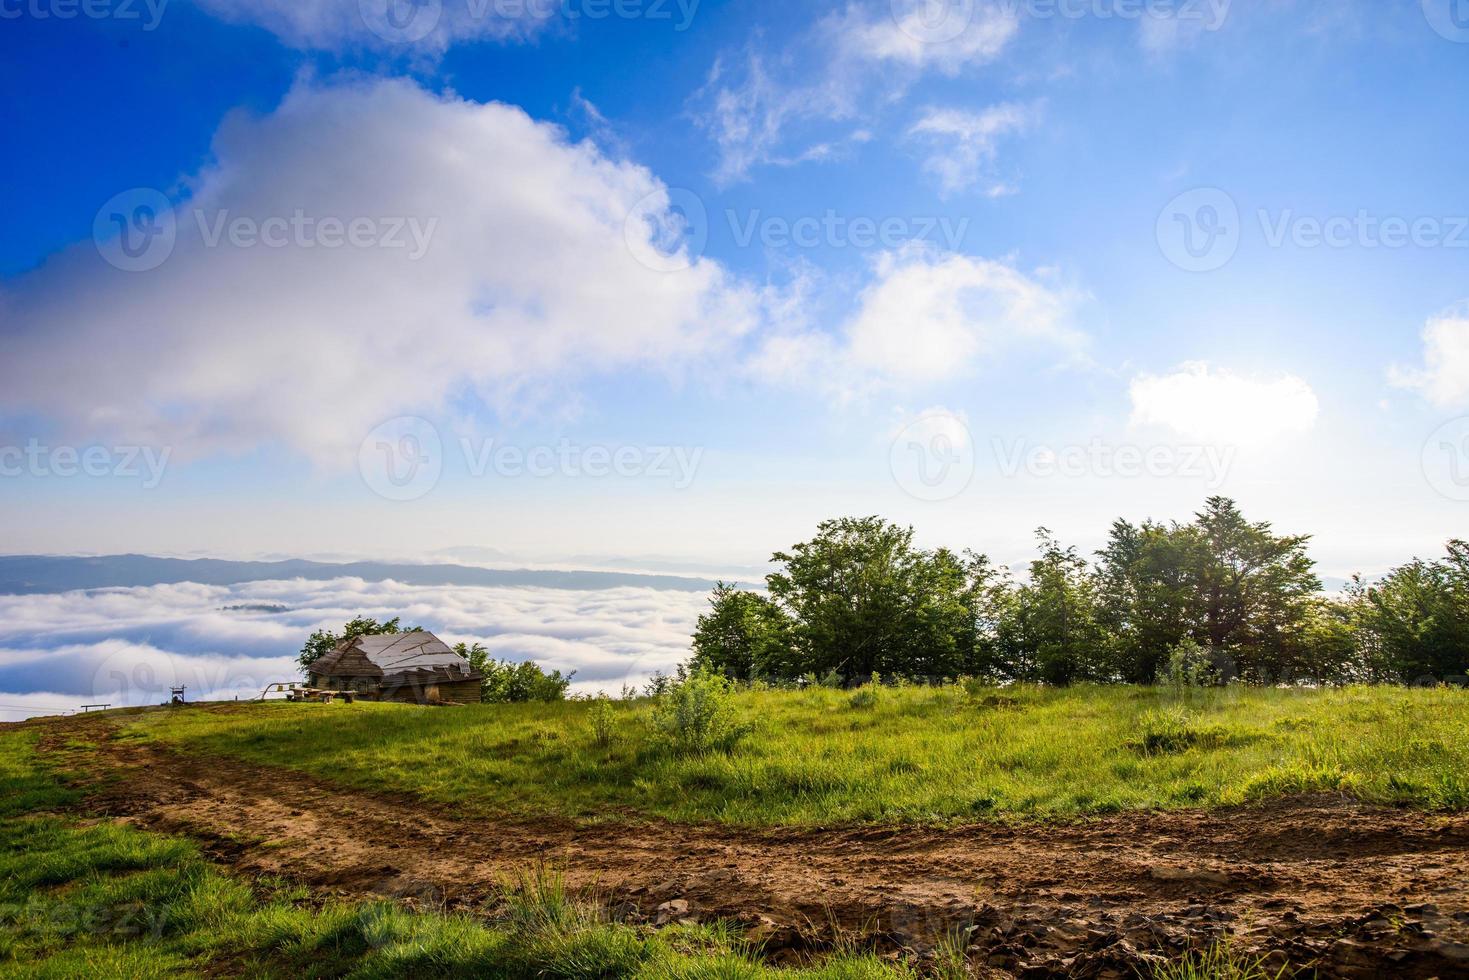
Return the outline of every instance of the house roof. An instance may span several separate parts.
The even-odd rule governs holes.
[[[334,650],[312,665],[311,672],[327,676],[353,676],[374,675],[381,676],[385,687],[414,680],[421,682],[436,680],[478,680],[482,676],[474,671],[466,660],[427,630],[414,632],[357,637],[342,641]]]

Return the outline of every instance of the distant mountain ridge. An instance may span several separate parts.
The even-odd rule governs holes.
[[[134,555],[90,557],[17,555],[0,557],[0,595],[44,594],[111,587],[136,587],[190,582],[222,586],[262,580],[299,578],[318,581],[353,576],[372,581],[393,580],[417,586],[530,586],[580,591],[626,587],[638,587],[672,591],[706,591],[714,587],[713,579],[627,572],[496,569],[450,564],[423,565],[373,561],[330,563],[296,559],[273,561],[241,561],[218,559],[184,559]]]

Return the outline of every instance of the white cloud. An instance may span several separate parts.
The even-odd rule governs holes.
[[[1397,367],[1390,369],[1389,380],[1396,386],[1418,391],[1437,408],[1453,410],[1469,405],[1469,303],[1457,309],[1448,311],[1429,320],[1422,333],[1424,363],[1422,369],[1408,369]]]
[[[1230,14],[1233,0],[1208,0],[1206,2],[1174,9],[1167,7],[1147,11],[1141,19],[1140,43],[1144,51],[1153,56],[1164,56],[1192,45],[1204,34],[1216,32],[1224,27]],[[1335,7],[1345,7],[1351,5],[1331,5]]]
[[[1075,298],[1066,290],[1054,288],[1003,263],[914,245],[878,256],[872,281],[858,296],[856,309],[836,336],[815,331],[774,334],[766,338],[752,365],[769,381],[821,379],[844,396],[875,383],[900,386],[954,379],[976,370],[983,358],[995,356],[1020,344],[1043,344],[1061,348],[1068,360],[1078,357],[1086,345],[1085,337],[1070,324]]]
[[[910,381],[938,380],[958,376],[975,367],[977,360],[1020,341],[1042,341],[1073,349],[1081,346],[1082,337],[1068,325],[1070,298],[999,262],[957,254],[914,248],[884,254],[877,262],[875,282],[862,292],[858,311],[846,329],[851,359],[864,370]]]
[[[659,271],[642,262],[673,221],[667,189],[644,167],[611,159],[511,106],[436,96],[406,81],[379,80],[320,86],[303,82],[267,117],[234,115],[215,136],[213,166],[188,181],[192,194],[177,210],[177,242],[168,258],[151,271],[127,272],[107,265],[91,242],[74,247],[11,285],[0,363],[0,409],[61,419],[75,436],[173,445],[176,456],[277,441],[344,464],[369,430],[386,417],[434,409],[469,392],[500,406],[531,385],[555,377],[634,367],[662,368],[710,355],[753,327],[758,299],[710,260],[679,252],[675,271]],[[365,219],[386,236],[395,223],[428,232],[422,257],[408,230],[397,235],[408,247],[243,246],[217,236],[220,218],[289,221],[299,214],[312,221]],[[636,208],[653,222],[627,221]]]
[[[1018,16],[998,6],[981,3],[953,3],[936,5],[927,0],[891,0],[877,13],[866,7],[848,6],[843,14],[828,18],[823,29],[836,37],[842,50],[855,59],[883,63],[893,63],[919,69],[933,68],[952,76],[966,66],[987,63],[997,58],[1018,31]]]
[[[1141,375],[1131,382],[1132,424],[1139,426],[1161,426],[1189,439],[1238,445],[1263,444],[1311,430],[1319,413],[1319,401],[1308,383],[1290,374],[1270,378],[1246,377],[1194,361],[1166,375]]]
[[[547,25],[557,8],[555,4],[500,4],[470,0],[429,0],[415,5],[401,0],[194,0],[199,6],[220,19],[262,27],[293,48],[337,51],[358,48],[407,51],[415,53],[441,53],[453,43],[478,40],[519,40],[529,38]]]
[[[578,591],[539,588],[427,587],[346,578],[326,581],[259,581],[225,588],[194,583],[29,596],[0,596],[0,705],[35,705],[35,711],[93,703],[132,704],[162,703],[171,685],[186,684],[191,698],[254,697],[270,682],[299,679],[294,657],[307,636],[318,627],[336,628],[358,614],[425,625],[447,642],[483,642],[499,659],[535,659],[549,669],[576,670],[578,690],[618,692],[624,683],[639,684],[655,670],[669,671],[688,656],[689,636],[707,601],[702,593],[632,588]],[[225,606],[284,604],[286,612],[226,611]]]
[[[986,182],[985,192],[991,197],[1011,192],[1012,188],[994,178],[992,174],[998,140],[1001,136],[1022,130],[1034,121],[1034,109],[1014,104],[1002,104],[977,112],[946,108],[930,108],[909,128],[909,135],[925,142],[931,148],[922,167],[939,180],[941,192],[946,195],[964,190],[982,181]]]
[[[768,57],[751,51],[742,59],[718,58],[705,84],[690,100],[696,122],[708,133],[720,153],[713,177],[722,184],[738,183],[757,166],[785,166],[837,157],[872,138],[866,125],[848,125],[871,116],[874,108],[900,100],[916,79],[933,70],[949,76],[997,58],[1017,31],[1017,18],[988,4],[967,4],[948,9],[960,19],[928,28],[924,4],[852,4],[820,20],[784,51]],[[831,128],[838,124],[847,128],[838,133]]]
[[[830,142],[815,142],[799,148],[786,147],[789,125],[803,119],[849,119],[855,111],[848,94],[829,80],[815,85],[787,85],[773,78],[764,58],[752,53],[734,69],[726,59],[716,60],[705,85],[691,100],[700,105],[695,118],[718,148],[718,160],[713,176],[717,184],[726,186],[745,179],[754,167],[763,165],[788,166],[832,156],[836,150]]]

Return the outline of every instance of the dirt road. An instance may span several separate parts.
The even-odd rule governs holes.
[[[1243,947],[1331,976],[1469,977],[1469,819],[1371,807],[1337,797],[1298,798],[1253,808],[1129,815],[1062,825],[747,830],[650,822],[485,821],[409,798],[345,790],[296,772],[220,758],[186,758],[165,747],[112,738],[102,726],[88,730],[102,750],[82,756],[54,734],[41,743],[92,785],[84,812],[197,838],[212,857],[243,872],[282,874],[326,893],[385,896],[450,908],[492,909],[503,874],[539,860],[564,870],[571,884],[594,889],[620,915],[657,922],[677,918],[734,918],[746,924],[776,959],[792,958],[844,935],[920,956],[950,930],[965,929],[975,962],[1014,975],[1130,976],[1153,955],[1171,956],[1227,931]]]

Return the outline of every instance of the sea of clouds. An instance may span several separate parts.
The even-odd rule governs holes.
[[[707,600],[703,593],[632,587],[589,591],[526,587],[419,586],[341,578],[325,581],[281,580],[218,586],[187,583],[0,598],[0,720],[79,709],[83,704],[142,705],[166,702],[171,686],[185,685],[189,700],[255,698],[271,682],[301,679],[294,659],[305,639],[319,627],[337,629],[353,616],[400,617],[405,625],[422,625],[448,643],[482,641],[499,660],[534,660],[549,669],[576,671],[573,692],[617,694],[625,684],[639,685],[655,671],[669,671],[688,657],[690,633]]]

